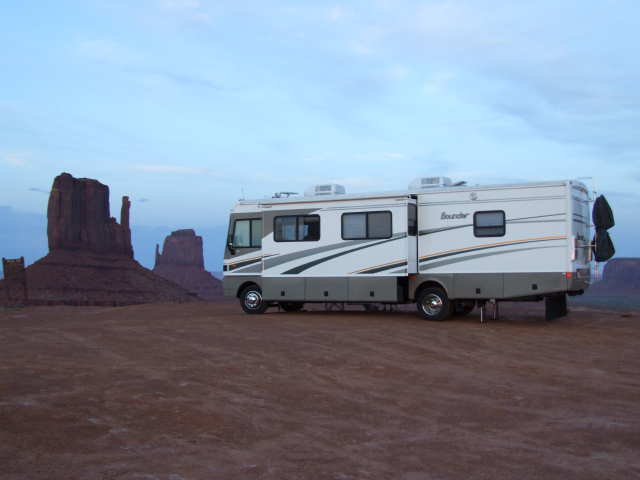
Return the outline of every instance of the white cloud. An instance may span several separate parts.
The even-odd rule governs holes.
[[[15,154],[7,154],[2,157],[2,161],[6,164],[15,167],[23,167],[27,165],[27,163],[23,156]]]
[[[448,84],[455,78],[453,74],[446,72],[437,72],[429,77],[423,86],[424,92],[430,95],[441,93],[446,89]]]
[[[190,10],[199,9],[201,6],[201,2],[198,0],[161,0],[161,6],[166,9],[186,10]]]
[[[116,42],[108,40],[95,39],[93,40],[81,40],[76,46],[76,51],[80,56],[101,62],[112,63],[121,65],[136,62],[140,57],[130,49]]]
[[[203,6],[200,0],[161,0],[160,5],[161,9],[172,14],[178,14],[184,18],[194,22],[207,24],[211,23],[211,16],[203,8]]]
[[[221,176],[220,175],[207,168],[195,167],[189,166],[173,165],[151,164],[137,164],[130,167],[132,170],[149,173],[170,174],[193,175]]]
[[[341,6],[335,6],[331,8],[330,9],[328,15],[329,20],[333,22],[338,22],[342,20],[345,16],[345,11],[343,7]]]
[[[374,49],[369,45],[360,41],[356,41],[351,43],[349,50],[353,53],[360,55],[370,55],[374,53]]]
[[[385,75],[387,78],[393,81],[398,81],[403,80],[408,77],[410,72],[408,68],[402,65],[394,65],[386,70]]]
[[[389,160],[403,160],[407,158],[405,154],[397,152],[369,152],[367,153],[358,153],[354,155],[354,159],[360,161],[383,163]]]

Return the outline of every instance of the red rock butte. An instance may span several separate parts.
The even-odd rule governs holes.
[[[640,258],[630,258],[620,257],[608,261],[604,267],[602,280],[596,282],[587,290],[587,294],[592,295],[604,295],[617,296],[636,295],[640,294]]]
[[[122,200],[120,223],[110,216],[109,197],[109,187],[94,179],[76,178],[66,172],[54,178],[47,210],[49,254],[26,268],[26,279],[29,304],[114,305],[122,305],[168,301],[189,301],[194,299],[194,295],[178,285],[154,274],[134,260],[129,222],[130,200],[125,196]]]
[[[164,241],[162,254],[159,250],[159,245],[156,245],[155,265],[152,272],[174,282],[203,299],[211,300],[223,297],[222,282],[214,277],[204,269],[203,240],[201,236],[197,236],[192,228],[172,232]]]
[[[50,253],[59,250],[84,251],[96,253],[119,254],[133,258],[129,220],[130,201],[126,195],[122,199],[120,225],[110,216],[109,187],[93,179],[77,179],[67,173],[63,173],[54,180],[49,199],[47,215],[48,223],[47,232]]]

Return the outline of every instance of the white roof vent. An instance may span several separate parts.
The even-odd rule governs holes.
[[[428,188],[440,187],[444,187],[451,186],[453,181],[448,177],[420,177],[412,181],[409,186],[409,190],[414,190]]]
[[[305,196],[325,196],[342,194],[346,193],[345,187],[341,185],[337,184],[322,184],[311,187],[305,191]]]

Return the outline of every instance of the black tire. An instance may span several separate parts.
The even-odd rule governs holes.
[[[301,302],[279,302],[279,304],[280,308],[286,312],[298,312],[302,309],[304,304]]]
[[[256,285],[250,285],[242,290],[239,298],[241,306],[244,312],[248,314],[261,314],[265,312],[269,305],[268,302],[264,301],[260,287]]]
[[[472,312],[475,307],[475,301],[455,301],[454,304],[454,314],[459,316],[463,316],[467,315]]]
[[[452,304],[444,290],[438,287],[428,287],[421,290],[416,297],[417,310],[424,319],[432,321],[442,321],[447,319],[452,313]]]

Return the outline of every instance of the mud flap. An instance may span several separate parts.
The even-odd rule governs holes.
[[[545,320],[550,321],[567,315],[568,312],[567,307],[567,299],[566,294],[561,294],[557,295],[549,296],[545,298]]]

